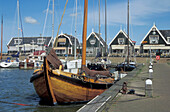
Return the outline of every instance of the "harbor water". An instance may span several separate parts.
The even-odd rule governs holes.
[[[0,68],[0,112],[16,111],[19,112],[33,112],[31,111],[38,112],[74,112],[80,108],[84,104],[79,104],[63,105],[49,106],[43,105],[39,105],[40,98],[38,96],[35,91],[32,83],[30,83],[30,78],[33,72],[33,70],[21,70],[17,68],[15,69],[8,69]]]

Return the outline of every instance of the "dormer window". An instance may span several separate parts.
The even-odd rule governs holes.
[[[14,44],[21,44],[22,40],[23,39],[14,39]]]
[[[121,45],[125,44],[124,43],[124,38],[119,38],[118,40],[118,44]]]
[[[157,35],[151,35],[149,36],[150,44],[158,44],[159,40],[159,36]]]
[[[66,38],[59,38],[58,40],[58,44],[61,48],[61,46],[65,46],[66,42]]]
[[[44,44],[45,40],[46,39],[40,38],[38,39],[37,40],[37,44]]]

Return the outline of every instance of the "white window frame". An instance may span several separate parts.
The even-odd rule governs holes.
[[[37,44],[44,44],[45,40],[46,39],[40,38],[38,39],[37,40]]]
[[[159,42],[159,35],[150,35],[149,38],[150,44],[158,44]],[[158,39],[151,39],[154,37],[155,38],[156,37]],[[152,42],[155,40],[155,43]]]
[[[167,42],[170,43],[170,37],[167,37]]]
[[[118,44],[121,45],[125,44],[125,39],[123,38],[118,38]],[[121,42],[122,39],[122,44]]]
[[[23,39],[14,39],[14,44],[21,44],[22,40]]]

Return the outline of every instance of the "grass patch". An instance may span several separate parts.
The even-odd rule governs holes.
[[[168,65],[170,65],[170,62],[167,62]]]

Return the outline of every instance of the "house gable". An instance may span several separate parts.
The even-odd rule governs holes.
[[[100,46],[102,46],[105,47],[105,43],[104,40],[100,37],[100,39],[99,39],[99,36],[97,33],[93,32],[89,35],[86,40],[88,41],[86,43],[87,43],[87,47],[99,47],[99,42],[100,42]],[[99,41],[100,40],[100,41]]]
[[[128,39],[127,35],[124,31],[120,30],[109,44],[109,46],[114,45],[128,45]],[[134,45],[131,40],[130,38],[129,40],[130,44],[133,45]]]
[[[15,37],[11,38],[11,39],[7,45],[8,46],[15,46],[19,44],[20,45],[27,44],[28,45],[32,45],[32,44],[40,46],[41,45],[49,45],[47,46],[52,45],[49,43],[53,40],[52,39],[51,37],[18,37],[20,38],[16,37]]]
[[[146,35],[141,42],[142,45],[155,45],[162,44],[167,45],[168,44],[165,38],[162,34],[157,28],[154,24],[153,26]]]

